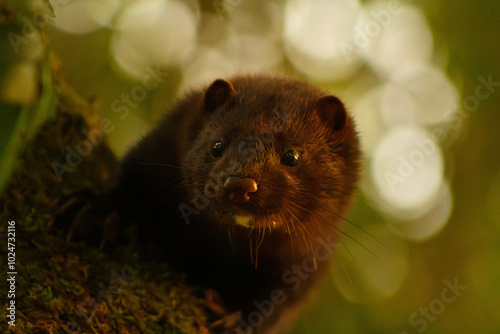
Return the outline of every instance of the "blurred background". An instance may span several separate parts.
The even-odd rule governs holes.
[[[53,104],[53,96],[39,89],[40,83],[50,79],[43,61],[47,43],[58,59],[57,67],[69,83],[100,112],[98,117],[110,119],[115,126],[107,138],[109,145],[119,157],[158,121],[177,96],[189,89],[200,87],[215,79],[235,74],[264,72],[283,75],[311,82],[339,96],[346,104],[358,123],[364,154],[364,170],[358,198],[349,217],[360,229],[351,224],[345,225],[344,246],[337,250],[335,267],[317,302],[303,314],[293,333],[500,333],[500,116],[500,43],[500,2],[492,0],[454,2],[441,0],[390,0],[368,1],[346,0],[283,0],[269,1],[247,0],[76,0],[12,1],[10,5],[26,8],[30,19],[16,23],[16,29],[3,27],[0,48],[0,128],[1,184],[8,178],[19,142],[16,133],[28,133],[51,114],[34,113],[34,104]],[[1,19],[9,20],[7,11]]]

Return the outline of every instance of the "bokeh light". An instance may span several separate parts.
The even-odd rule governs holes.
[[[2,100],[23,105],[28,105],[38,97],[37,69],[34,63],[28,62],[19,62],[11,67],[5,78],[2,78],[2,83],[0,87],[0,97]]]
[[[240,34],[232,33],[227,42],[227,48],[230,57],[238,70],[246,72],[252,72],[263,71],[276,68],[282,61],[283,56],[281,48],[278,42],[257,34]]]
[[[458,94],[453,86],[445,76],[441,70],[431,65],[423,65],[407,64],[406,66],[400,67],[392,73],[384,87],[381,110],[384,121],[387,125],[416,124],[430,125],[437,124],[444,121],[446,113],[450,111],[458,103]]]
[[[7,39],[0,42],[0,61],[7,61],[11,63],[11,66],[0,71],[0,102],[3,101],[13,104],[19,104],[25,106],[35,102],[39,94],[39,85],[37,80],[40,73],[38,66],[44,54],[44,47],[40,33],[36,29],[31,29],[27,35],[12,37],[9,44]]]
[[[274,70],[282,64],[284,58],[282,47],[281,32],[280,28],[283,20],[280,8],[273,4],[259,4],[248,2],[242,2],[230,12],[232,18],[228,20],[228,25],[227,36],[222,45],[231,62],[239,72],[253,72]]]
[[[360,66],[360,55],[348,53],[343,51],[354,43],[354,31],[359,13],[360,6],[357,0],[341,0],[337,1],[321,0],[316,1],[300,0],[289,0],[285,6],[284,42],[287,55],[290,60],[297,70],[317,81],[341,80],[345,79],[354,73]]]
[[[119,9],[121,4],[121,0],[73,0],[71,1],[57,2],[57,6],[53,8],[58,10],[55,19],[55,24],[57,28],[65,32],[75,34],[84,34],[89,33],[101,28],[108,27]]]
[[[381,116],[382,110],[381,111],[382,99],[382,90],[379,86],[367,91],[362,95],[358,97],[356,103],[352,106],[352,110],[356,116],[357,127],[360,137],[362,148],[362,152],[368,157],[376,147],[378,142],[383,136],[387,128],[384,123]]]
[[[428,200],[428,206],[422,208],[420,212],[414,212],[409,215],[406,211],[404,215],[399,214],[399,219],[394,217],[388,216],[386,220],[387,224],[398,234],[406,239],[416,242],[423,242],[435,236],[446,226],[453,208],[453,199],[448,184],[445,182],[434,196]]]
[[[423,13],[418,9],[410,5],[399,2],[387,1],[368,2],[360,24],[364,28],[366,42],[360,46],[367,45],[361,48],[370,66],[379,74],[383,76],[388,74],[400,67],[413,64],[427,64],[431,62],[433,54],[433,38]],[[374,26],[373,31],[370,36],[370,27]],[[395,7],[390,5],[395,3],[400,3]]]
[[[126,5],[116,19],[115,30],[111,45],[111,53],[113,58],[123,71],[140,79],[146,74],[146,67],[159,65],[170,66],[185,62],[190,57],[196,46],[196,39],[197,19],[191,8],[179,1],[145,0],[141,1],[137,0]]]
[[[420,128],[416,127],[401,126],[391,129],[379,143],[373,155],[370,167],[371,178],[376,189],[377,197],[390,208],[393,214],[400,212],[405,215],[415,212],[422,212],[437,192],[443,181],[443,163],[442,154],[439,147],[428,133]]]
[[[207,83],[220,77],[230,77],[235,71],[234,65],[230,61],[226,54],[220,49],[212,47],[205,47],[203,46],[198,48],[195,56],[191,62],[183,70],[183,82],[181,90],[186,91],[202,84]]]

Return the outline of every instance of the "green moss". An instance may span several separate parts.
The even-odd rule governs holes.
[[[5,314],[7,298],[3,298],[0,310],[0,332],[7,333],[206,333],[206,314],[194,288],[186,285],[180,276],[170,272],[165,264],[142,258],[131,250],[119,257],[111,257],[87,245],[68,242],[50,228],[54,217],[61,204],[61,198],[75,191],[88,188],[98,193],[116,171],[118,164],[115,157],[104,142],[94,148],[72,172],[64,173],[60,183],[51,165],[54,161],[64,163],[67,155],[66,145],[73,147],[86,138],[81,130],[92,128],[81,115],[88,115],[91,120],[93,113],[88,104],[62,87],[58,87],[59,92],[57,117],[46,123],[32,141],[24,149],[16,162],[12,177],[0,198],[0,231],[4,238],[9,220],[16,220],[16,327],[8,327]],[[7,257],[2,255],[0,262],[2,269],[7,267]],[[0,290],[7,291],[6,279],[1,279]]]

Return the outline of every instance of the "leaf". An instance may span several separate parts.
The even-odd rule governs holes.
[[[49,60],[46,58],[40,65],[41,76],[40,80],[42,89],[40,98],[37,105],[29,106],[21,106],[3,103],[0,103],[0,191],[2,191],[10,177],[14,168],[18,154],[25,144],[36,134],[40,127],[46,120],[55,115],[56,107],[56,94],[53,85],[53,80],[51,68]]]

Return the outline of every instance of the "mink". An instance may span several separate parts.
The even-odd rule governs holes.
[[[117,179],[106,192],[80,206],[69,231],[73,239],[102,240],[111,245],[126,245],[151,252],[178,272],[185,274],[188,282],[212,292],[211,297],[225,312],[212,328],[214,333],[278,333],[288,329],[330,268],[334,249],[357,183],[360,165],[360,155],[358,137],[353,120],[340,99],[310,84],[290,79],[263,75],[242,75],[225,80],[219,78],[203,89],[191,91],[176,102],[156,128],[138,142],[123,159]]]

